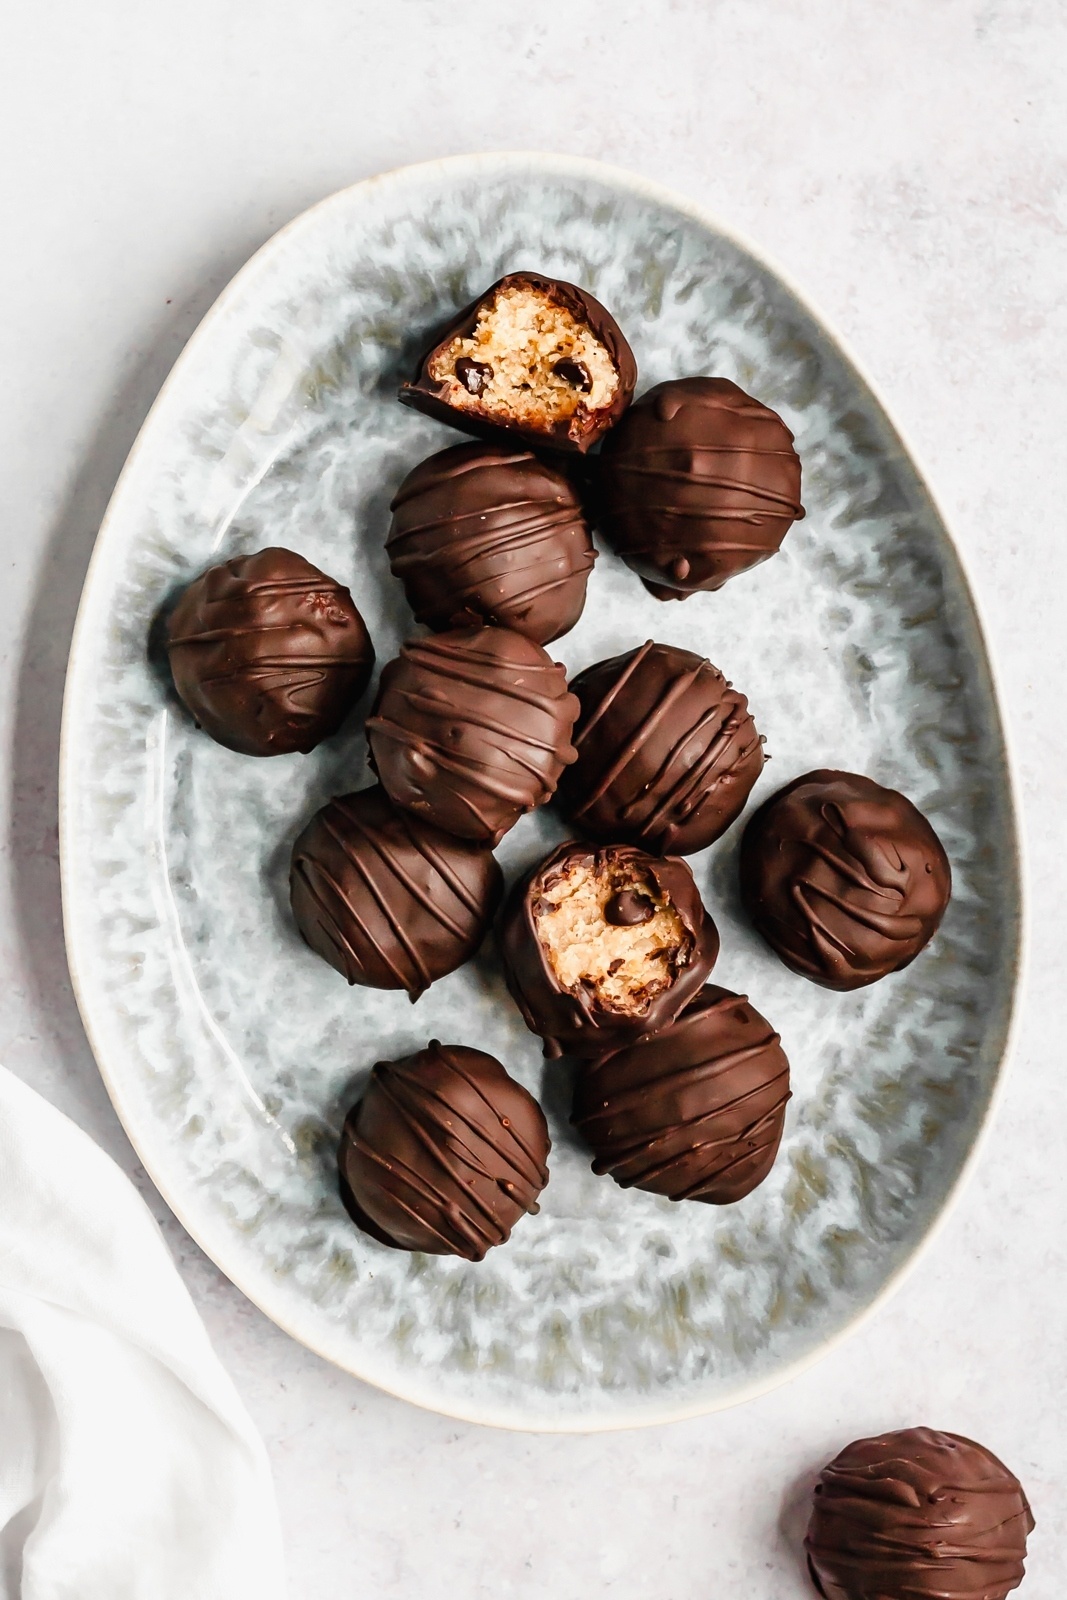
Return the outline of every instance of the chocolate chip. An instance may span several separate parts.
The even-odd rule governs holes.
[[[638,889],[630,887],[619,890],[607,902],[605,908],[605,920],[613,926],[635,926],[648,922],[655,915],[655,909],[650,899]]]
[[[487,364],[468,358],[461,358],[456,362],[455,371],[458,380],[471,395],[480,396],[493,378],[493,369]]]
[[[573,388],[586,394],[592,389],[592,379],[584,363],[565,357],[554,364],[553,369],[556,376]]]

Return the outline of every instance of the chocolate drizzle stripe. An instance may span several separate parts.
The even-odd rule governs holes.
[[[411,662],[422,665],[437,676],[483,691],[488,689],[551,714],[549,710],[557,698],[535,688],[524,689],[512,681],[501,683],[497,679],[502,672],[519,671],[525,676],[535,673],[562,676],[562,669],[552,662],[544,664],[523,663],[521,668],[506,662],[489,652],[479,652],[469,648],[462,653],[437,644],[437,641],[420,641],[405,646],[404,654]],[[488,681],[475,671],[465,671],[455,664],[461,661],[469,661],[485,667],[493,675]]]
[[[387,718],[368,719],[367,726],[381,732],[403,747],[422,753],[432,752],[440,768],[462,778],[476,771],[479,776],[479,785],[486,793],[524,807],[528,799],[522,788],[506,782],[498,762],[481,762],[470,756],[455,757],[442,745],[418,733],[412,733]],[[505,749],[500,753],[519,768],[537,779],[543,792],[547,789],[543,776],[536,766],[521,759],[513,750]],[[454,798],[464,801],[481,821],[486,821],[469,798],[457,793]]]
[[[608,767],[585,801],[573,812],[576,818],[586,814],[603,796],[607,790],[636,758],[643,747],[667,717],[678,700],[682,700],[700,676],[705,663],[701,662],[698,667],[680,675],[668,683],[659,701],[643,722],[639,733],[623,750],[615,763]],[[641,804],[663,779],[680,750],[721,710],[717,705],[700,717],[695,725],[689,725],[675,742],[655,776],[646,781],[638,795],[622,808],[623,819],[633,818],[639,811]],[[604,698],[607,703],[615,699],[625,676]],[[674,796],[667,795],[666,804],[669,808]]]
[[[538,463],[532,451],[515,450],[504,457],[493,457],[487,461],[484,457],[453,462],[445,469],[437,468],[436,483],[460,479],[475,473],[487,473],[491,476],[498,472],[503,461],[507,466],[512,467],[525,463]],[[428,491],[425,482],[417,480],[401,487],[390,502],[390,510],[395,510],[413,498],[419,498]]]
[[[376,883],[366,864],[350,849],[348,843],[332,822],[328,810],[321,818],[323,828],[364,883],[409,960],[416,975],[417,983],[402,980],[402,976],[386,950],[372,935],[350,899],[337,887],[338,896],[357,925],[362,928],[367,941],[386,965],[402,982],[404,988],[411,992],[417,988],[420,993],[427,988],[431,980],[421,955],[392,909],[387,897]]]
[[[350,941],[318,889],[317,880],[321,878],[341,902],[347,906],[348,902],[340,886],[325,867],[304,857],[298,857],[293,864],[293,871],[302,881],[320,913],[319,924],[329,941],[342,957],[345,977],[351,983],[360,970],[358,957]],[[382,951],[383,959],[403,988],[408,987],[403,975]],[[354,922],[365,932],[362,922],[352,913]]]
[[[558,528],[572,525],[580,532],[579,512],[575,506],[562,505],[556,510],[549,510],[541,503],[527,499],[492,507],[491,513],[486,509],[466,511],[451,510],[447,515],[391,532],[386,542],[395,568],[402,564],[410,564],[414,557],[391,555],[397,546],[421,539],[438,529],[452,530],[448,543],[449,550],[475,545],[479,553],[487,549],[508,548],[522,544],[533,534],[544,532],[546,537]],[[491,516],[496,520],[504,511],[519,510],[527,506],[533,508],[528,515],[502,523],[494,521],[488,526],[472,532],[456,532],[464,522],[485,524]]]
[[[356,812],[342,801],[333,802],[356,833],[364,839],[375,853],[387,873],[396,878],[416,903],[432,914],[453,936],[462,941],[466,939],[468,931],[457,919],[446,912],[436,897],[413,878],[401,861],[383,847],[383,836],[360,819]],[[464,896],[456,887],[458,880],[443,870],[433,861],[407,826],[403,824],[406,837],[413,850],[436,869],[472,913],[478,915],[478,904],[469,893]],[[398,917],[389,909],[387,918],[402,942],[404,938]],[[357,859],[345,848],[346,857],[356,865]],[[378,902],[385,914],[387,909],[384,899],[379,897]],[[331,828],[326,829],[338,841],[340,836]]]
[[[617,681],[602,698],[596,709],[584,723],[573,742],[577,748],[587,738],[638,670],[651,650],[655,649],[655,641],[647,640],[635,653]]]

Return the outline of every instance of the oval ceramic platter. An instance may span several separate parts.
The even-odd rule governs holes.
[[[271,240],[228,288],[189,345],[151,413],[117,488],[92,559],[72,651],[65,710],[61,815],[68,955],[86,1025],[115,1106],[148,1171],[185,1226],[237,1285],[293,1336],[351,1372],[418,1403],[465,1418],[525,1428],[584,1429],[660,1421],[726,1405],[772,1384],[823,1352],[888,1290],[946,1205],[986,1121],[1004,1053],[1019,959],[1020,892],[1010,780],[990,668],[961,564],[925,485],[878,400],[830,333],[766,263],[685,202],[614,170],[564,158],[514,155],[445,160],[364,182],[320,204]],[[678,374],[726,375],[781,412],[797,436],[808,513],[773,560],[717,593],[661,604],[608,552],[599,556],[582,622],[550,650],[572,670],[652,637],[706,653],[748,696],[771,758],[751,803],[809,768],[844,766],[903,790],[931,817],[951,856],[956,890],[941,933],[909,970],[858,993],[835,995],[785,971],[740,917],[735,881],[739,826],[690,863],[723,934],[715,981],[747,993],[779,1030],[793,1067],[793,1092],[780,1159],[762,1188],[733,1208],[675,1204],[598,1179],[569,1126],[565,1070],[545,1062],[508,998],[493,945],[411,1006],[405,996],[350,987],[301,943],[287,910],[287,866],[294,835],[325,798],[369,783],[361,714],[314,755],[255,760],[232,754],[198,732],[175,699],[158,647],[157,615],[179,587],[212,562],[270,544],[290,546],[351,587],[384,663],[413,625],[383,552],[391,495],[413,464],[459,436],[397,404],[396,389],[430,332],[503,272],[532,267],[586,286],[612,310],[635,348],[643,387]],[[333,1160],[341,1119],[372,1062],[419,1048],[430,1036],[489,1048],[546,1104],[554,1145],[542,1209],[481,1264],[387,1250],[352,1227],[336,1195]],[[510,877],[564,833],[546,811],[522,821],[498,852]]]

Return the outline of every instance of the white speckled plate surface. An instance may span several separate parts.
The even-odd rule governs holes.
[[[710,1410],[768,1386],[823,1351],[891,1286],[947,1204],[986,1120],[1004,1052],[1019,959],[1020,889],[1009,775],[990,669],[961,565],[926,487],[879,403],[832,336],[772,270],[686,203],[610,169],[563,158],[513,155],[454,159],[392,173],[333,196],[285,229],[239,274],[189,345],[146,423],[107,513],[85,590],[70,666],[63,740],[62,848],[69,955],[84,1018],[111,1095],[148,1171],[196,1239],[247,1294],[294,1336],[354,1373],[421,1404],[475,1420],[539,1429],[623,1426]],[[644,386],[678,374],[727,375],[781,412],[798,438],[808,513],[775,559],[715,594],[662,605],[609,554],[599,558],[582,623],[550,650],[572,670],[652,636],[706,653],[747,693],[771,758],[752,803],[810,767],[850,767],[903,790],[931,817],[951,856],[956,891],[941,934],[909,970],[857,994],[833,995],[784,970],[741,920],[734,887],[739,826],[691,863],[723,934],[716,981],[747,992],[782,1033],[795,1089],[779,1161],[767,1183],[734,1208],[677,1205],[596,1179],[569,1128],[563,1070],[544,1063],[507,996],[492,946],[412,1007],[405,996],[352,988],[301,944],[287,912],[289,846],[305,819],[326,797],[369,781],[360,719],[310,757],[243,759],[199,734],[176,701],[150,635],[167,597],[210,562],[271,543],[291,546],[351,587],[384,663],[412,624],[382,551],[391,493],[415,462],[459,436],[399,406],[393,394],[428,332],[502,273],[526,266],[577,281],[609,305],[634,345]],[[369,1065],[434,1037],[491,1048],[546,1104],[555,1145],[542,1210],[481,1264],[389,1251],[355,1231],[334,1192],[333,1151],[343,1112]],[[563,832],[545,813],[521,822],[499,851],[512,875]]]

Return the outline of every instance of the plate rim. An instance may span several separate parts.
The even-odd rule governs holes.
[[[59,746],[58,832],[64,938],[71,983],[86,1036],[115,1113],[153,1185],[183,1228],[232,1284],[283,1332],[324,1360],[392,1396],[458,1421],[528,1433],[594,1433],[664,1425],[742,1405],[791,1381],[829,1356],[878,1315],[935,1243],[980,1162],[1000,1108],[1017,1047],[1030,946],[1027,857],[1014,737],[1003,712],[1002,686],[986,623],[966,559],[918,453],[861,359],[813,299],[771,255],[709,209],[662,184],[609,163],[556,152],[515,150],[456,154],[392,168],[336,190],[304,209],[262,243],[226,284],[188,338],[153,401],[116,480],[98,530],[82,588],[67,661]],[[146,1151],[152,1140],[140,1140],[136,1114],[111,1069],[96,1021],[96,1007],[112,1005],[105,996],[96,996],[79,960],[73,908],[76,893],[73,836],[72,706],[94,589],[117,508],[159,414],[206,334],[228,313],[272,255],[316,215],[347,197],[434,176],[455,179],[533,167],[548,175],[597,181],[675,210],[747,254],[785,288],[825,334],[867,388],[940,521],[981,646],[1003,751],[1018,915],[1018,924],[1004,1042],[985,1109],[955,1178],[922,1233],[865,1306],[797,1359],[727,1391],[664,1404],[644,1404],[543,1416],[506,1403],[472,1403],[424,1392],[427,1385],[398,1383],[327,1348],[266,1305],[236,1259],[232,1268],[222,1239],[209,1241]]]

